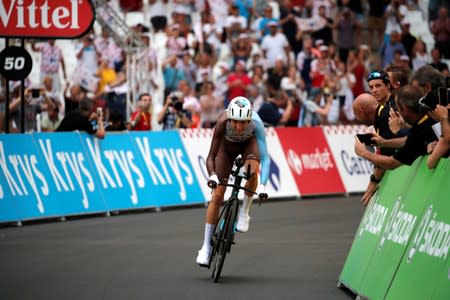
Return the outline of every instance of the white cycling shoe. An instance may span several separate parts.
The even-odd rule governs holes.
[[[250,219],[251,219],[249,215],[244,213],[240,212],[238,217],[238,221],[236,226],[236,230],[243,233],[247,232],[249,228],[249,223]]]
[[[211,248],[207,248],[203,247],[198,251],[198,254],[196,260],[197,264],[198,264],[203,267],[208,267],[211,253]]]

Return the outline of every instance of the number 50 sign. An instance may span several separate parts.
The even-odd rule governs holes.
[[[0,72],[6,79],[11,80],[21,80],[25,78],[30,74],[32,67],[32,59],[30,55],[24,48],[15,46],[11,46],[5,48],[0,54]]]

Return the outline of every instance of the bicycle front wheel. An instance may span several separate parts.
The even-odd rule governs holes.
[[[214,258],[212,276],[216,283],[220,277],[223,266],[226,256],[227,251],[230,247],[229,245],[230,241],[228,240],[232,214],[232,211],[229,205],[226,205],[225,210],[223,214],[223,218],[220,219],[218,225],[218,229],[217,233],[215,257]]]

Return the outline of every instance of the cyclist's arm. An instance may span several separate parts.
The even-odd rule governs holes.
[[[264,125],[258,114],[255,111],[253,114],[253,120],[255,124],[255,134],[260,154],[260,160],[261,170],[260,183],[264,185],[267,183],[270,171],[270,158],[268,152],[265,133]]]
[[[215,159],[221,143],[222,139],[224,138],[226,122],[227,118],[226,117],[226,112],[224,112],[219,118],[214,129],[213,137],[212,139],[210,148],[206,161],[207,170],[209,175],[211,175],[216,172],[215,171]]]

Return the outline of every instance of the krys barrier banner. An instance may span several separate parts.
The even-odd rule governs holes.
[[[282,147],[275,131],[272,127],[266,130],[266,137],[270,158],[270,168],[269,181],[267,185],[269,197],[287,197],[300,196],[294,180],[285,159]],[[207,187],[206,183],[208,179],[208,173],[206,169],[206,160],[212,139],[213,129],[182,129],[179,132],[196,174],[203,192],[205,199],[209,200],[211,196],[211,189]],[[227,190],[226,199],[230,194],[230,190]]]
[[[340,177],[335,161],[322,130],[319,126],[309,128],[275,128],[277,133],[289,166],[301,195],[314,195],[336,193],[345,193],[345,188]]]
[[[411,181],[414,177],[420,158],[411,167],[407,166],[403,166],[391,171],[386,172],[383,178],[379,189],[372,198],[365,212],[355,236],[354,240],[340,276],[339,281],[352,291],[356,293],[360,292],[364,277],[371,264],[372,257],[378,246],[386,226],[386,222],[392,213],[393,208],[396,201],[409,186]]]
[[[161,206],[168,206],[201,203],[205,201],[204,195],[201,190],[195,173],[188,156],[185,148],[177,131],[162,131],[158,132],[130,132],[135,151],[137,164],[137,168],[143,177],[146,201],[151,200],[154,205]],[[121,149],[123,145],[117,145]]]
[[[405,203],[410,202],[419,208],[425,205],[421,213],[414,215],[409,219],[415,220],[415,229],[410,238],[410,242],[406,250],[385,299],[408,299],[412,300],[433,299],[450,299],[450,261],[449,257],[450,239],[450,161],[441,159],[435,170],[424,169],[425,162],[415,180],[411,182],[411,186],[417,186],[417,190],[425,186],[424,178],[429,177],[436,182],[428,189],[430,193],[421,193],[424,197],[409,195],[405,199]]]
[[[338,170],[345,187],[345,189],[348,193],[365,191],[369,182],[370,175],[373,171],[373,164],[367,160],[356,155],[354,151],[354,141],[357,133],[364,133],[368,131],[368,127],[355,125],[353,126],[324,126],[323,129],[324,133],[333,155]]]
[[[81,143],[80,134],[66,132],[68,133],[39,133],[33,134],[34,139],[37,146],[37,152],[49,168],[45,173],[45,177],[49,184],[52,198],[51,205],[58,205],[61,214],[65,216],[70,215],[105,212],[107,208],[101,193],[94,170],[89,158],[86,154],[85,149]]]

